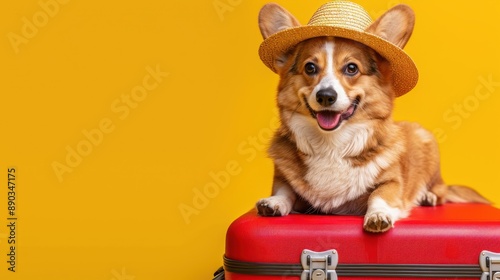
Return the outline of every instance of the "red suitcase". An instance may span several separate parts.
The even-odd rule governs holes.
[[[432,207],[418,207],[413,210],[409,218],[399,220],[393,229],[381,234],[368,233],[362,230],[363,217],[355,216],[311,215],[293,214],[283,217],[259,217],[255,211],[250,211],[233,222],[227,232],[224,260],[225,279],[232,280],[311,279],[474,279],[488,280],[500,279],[500,210],[488,205],[470,204],[447,204],[442,206]],[[223,279],[220,274],[218,279]]]

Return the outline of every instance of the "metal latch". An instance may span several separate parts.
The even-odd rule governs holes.
[[[336,250],[330,250],[322,252],[316,252],[309,250],[305,249],[302,253],[301,258],[301,262],[303,269],[301,276],[301,280],[337,280],[337,275],[335,270],[338,263],[338,255]]]
[[[500,280],[500,253],[495,253],[488,251],[482,251],[479,258],[480,267],[483,272],[481,276],[481,280]]]

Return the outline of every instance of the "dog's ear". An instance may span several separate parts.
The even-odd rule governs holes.
[[[365,30],[368,32],[377,35],[385,39],[403,49],[410,37],[413,31],[415,20],[415,16],[413,10],[409,6],[402,4],[394,6],[380,17]]]
[[[292,27],[296,26],[300,26],[299,21],[291,14],[286,10],[277,4],[273,3],[269,3],[262,7],[259,14],[259,25],[261,33],[264,39],[265,39],[279,31]]]

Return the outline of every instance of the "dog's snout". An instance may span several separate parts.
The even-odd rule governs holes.
[[[316,94],[316,101],[323,106],[327,107],[332,105],[336,102],[337,98],[337,92],[331,87],[330,87],[323,89],[319,90]]]

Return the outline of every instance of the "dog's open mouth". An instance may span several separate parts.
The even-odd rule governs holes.
[[[359,96],[354,100],[351,105],[347,110],[339,112],[338,111],[326,110],[316,111],[311,108],[305,97],[304,96],[305,103],[311,114],[313,118],[317,119],[317,122],[321,129],[328,131],[334,130],[339,127],[342,121],[349,119],[353,115],[356,110],[359,103]]]

